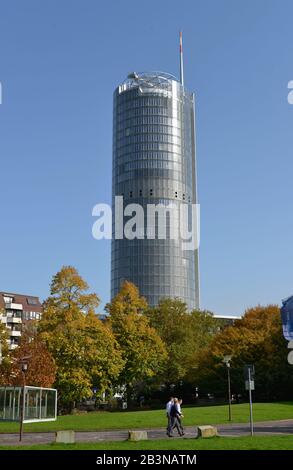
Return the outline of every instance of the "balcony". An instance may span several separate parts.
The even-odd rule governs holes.
[[[10,303],[6,303],[5,306],[6,309],[15,310],[21,310],[22,312],[23,308],[22,304],[19,304],[11,302]]]
[[[8,325],[9,324],[11,323],[16,324],[21,324],[22,322],[22,321],[21,317],[7,317],[6,321]]]
[[[21,335],[21,331],[17,330],[10,330],[9,333],[10,336],[15,337],[20,337]]]

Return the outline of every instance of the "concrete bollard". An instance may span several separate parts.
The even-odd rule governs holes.
[[[128,440],[131,441],[135,441],[148,440],[148,436],[147,431],[129,431],[128,434]]]
[[[64,431],[57,431],[55,434],[55,442],[58,443],[71,444],[75,443],[75,431],[70,430],[66,430]]]
[[[210,425],[207,425],[203,426],[198,426],[197,431],[198,431],[197,438],[201,437],[204,438],[208,438],[218,436],[218,432],[216,427]]]

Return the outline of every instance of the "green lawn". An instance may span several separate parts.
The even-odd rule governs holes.
[[[239,437],[231,438],[219,437],[207,439],[184,439],[144,441],[136,443],[126,441],[118,442],[83,443],[72,445],[53,444],[45,445],[26,446],[4,447],[0,447],[0,450],[78,450],[293,450],[293,436],[255,436],[253,437]]]
[[[119,429],[129,429],[142,428],[163,427],[166,425],[166,421],[164,409],[160,410],[128,412],[92,412],[81,415],[71,415],[61,416],[54,422],[26,424],[23,430],[28,431],[40,432],[71,429],[74,430],[87,431]],[[188,425],[221,424],[228,423],[228,408],[225,404],[220,406],[194,407],[184,408],[184,425]],[[293,419],[293,402],[283,402],[279,403],[258,403],[254,404],[254,421],[262,421],[288,419]],[[232,418],[234,423],[249,422],[249,404],[236,404],[232,406]],[[17,432],[19,427],[19,423],[4,422],[0,422],[0,433],[7,432]]]

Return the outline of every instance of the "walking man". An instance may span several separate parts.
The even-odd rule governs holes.
[[[170,414],[172,406],[173,406],[174,402],[174,398],[172,397],[170,397],[170,398],[166,405],[166,409],[167,423],[167,435],[169,435],[171,431],[171,414]]]
[[[185,435],[184,430],[181,419],[184,417],[184,416],[181,411],[181,407],[183,400],[180,398],[177,405],[178,414],[177,418],[180,430],[181,435]]]
[[[171,420],[171,424],[170,431],[167,433],[169,437],[173,437],[173,433],[172,435],[173,429],[175,429],[176,428],[178,433],[180,436],[184,434],[185,433],[182,433],[178,419],[181,415],[179,414],[178,407],[178,399],[176,398],[174,398],[174,402],[171,408],[170,412]]]

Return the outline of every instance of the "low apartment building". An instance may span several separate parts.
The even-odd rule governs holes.
[[[8,341],[10,350],[18,346],[20,340],[23,324],[27,321],[40,319],[42,312],[42,306],[38,298],[39,297],[12,293],[0,292],[0,321],[5,324],[9,335],[9,339]]]

